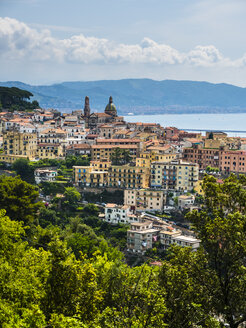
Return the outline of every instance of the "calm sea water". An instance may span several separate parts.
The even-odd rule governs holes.
[[[191,114],[161,115],[143,115],[125,116],[125,120],[129,122],[159,123],[164,127],[169,126],[173,126],[182,129],[214,130],[223,131],[245,131],[243,132],[227,132],[228,135],[238,137],[236,136],[246,137],[246,113],[240,113],[236,114]],[[201,132],[204,134],[206,132]]]

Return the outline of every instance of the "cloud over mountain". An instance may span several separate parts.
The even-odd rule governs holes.
[[[116,43],[104,38],[88,37],[82,34],[78,35],[74,35],[69,38],[64,39],[60,39],[53,37],[50,31],[46,29],[40,31],[30,27],[26,24],[15,19],[6,17],[0,19],[0,56],[16,60],[26,58],[33,61],[50,61],[87,64],[92,63],[123,63],[144,64],[169,65],[179,65],[184,64],[192,66],[207,67],[215,66],[240,67],[246,65],[246,54],[236,60],[232,60],[224,56],[215,46],[211,45],[203,46],[199,45],[187,52],[181,52],[166,44],[156,42],[151,39],[146,37],[138,44],[132,44]]]

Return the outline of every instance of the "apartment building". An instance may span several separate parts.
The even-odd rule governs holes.
[[[52,159],[56,159],[60,158],[61,159],[65,158],[66,151],[65,146],[64,144],[58,143],[39,143],[37,146],[37,158],[39,159],[43,159],[47,158]]]
[[[38,139],[39,143],[50,144],[58,144],[64,142],[65,144],[67,136],[67,132],[59,128],[55,128],[57,129],[46,129],[39,133],[39,135]]]
[[[172,231],[167,230],[164,230],[160,231],[160,242],[163,248],[163,249],[167,249],[170,245],[175,244],[182,247],[191,247],[194,251],[198,249],[200,245],[200,240],[191,236],[185,236],[181,234],[181,231],[177,230],[170,230]]]
[[[136,166],[146,167],[150,169],[151,167],[151,163],[155,161],[160,162],[170,162],[177,159],[178,154],[173,152],[165,154],[160,152],[157,149],[153,150],[149,149],[146,151],[140,152],[139,157],[136,158]]]
[[[105,215],[104,220],[109,223],[112,224],[127,224],[138,221],[138,217],[132,212],[129,206],[125,205],[120,205],[109,203],[105,205]]]
[[[180,191],[191,191],[195,188],[198,181],[198,165],[196,164],[188,163],[180,161],[173,161],[165,163],[157,162],[153,162],[151,165],[151,175],[150,184],[152,188],[160,188],[166,190],[170,189]]]
[[[31,160],[35,159],[37,155],[37,134],[35,133],[21,133],[18,131],[14,130],[10,130],[3,133],[3,152],[0,156],[0,161],[6,162],[9,163],[13,163],[16,159],[21,158],[27,158]]]
[[[189,148],[185,148],[183,152],[183,159],[188,162],[193,163],[195,163],[199,165],[199,169],[203,169],[204,170],[209,166],[217,168],[221,167],[220,166],[220,162],[221,150],[219,149],[208,148],[204,148],[203,149],[201,145],[196,145],[194,146]]]
[[[85,187],[83,186],[99,188],[102,187],[107,187],[108,183],[108,168],[106,163],[100,164],[94,162],[89,166],[73,166],[73,178],[76,185],[78,186]],[[110,161],[108,164],[109,165]]]
[[[236,173],[240,173],[245,174],[246,172],[246,151],[242,150],[232,151],[233,150],[229,150],[227,151],[222,151],[220,157],[220,170],[226,174],[228,174],[231,172]]]
[[[164,190],[148,189],[125,189],[124,192],[124,204],[133,208],[137,210],[145,210],[152,211],[150,210],[158,211],[162,212],[165,204],[166,202],[166,193]]]
[[[143,221],[145,222],[141,222],[131,223],[130,229],[127,232],[127,250],[130,251],[143,254],[145,253],[147,249],[149,249],[153,248],[153,244],[158,241],[158,234],[159,230],[153,228],[153,223],[150,221]]]
[[[78,144],[73,144],[66,147],[66,155],[76,155],[74,156],[81,155],[86,155],[90,156],[91,154],[91,146],[89,144],[85,143],[80,143]]]
[[[132,166],[128,165],[124,165],[120,166],[113,166],[109,167],[108,172],[108,186],[110,187],[121,188],[134,188],[132,189],[138,188],[148,188],[149,186],[150,171],[148,168]]]

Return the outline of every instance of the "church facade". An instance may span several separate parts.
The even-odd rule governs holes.
[[[112,96],[110,96],[109,101],[103,113],[91,113],[91,111],[89,101],[89,97],[87,96],[85,97],[84,112],[81,118],[83,118],[85,122],[86,128],[88,128],[91,130],[95,130],[99,124],[111,123],[116,121],[120,118],[117,115],[117,111],[116,107],[113,102]]]

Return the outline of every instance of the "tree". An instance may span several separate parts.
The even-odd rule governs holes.
[[[48,208],[42,207],[39,212],[38,221],[41,227],[45,228],[46,226],[51,225],[57,225],[58,221],[59,221],[59,217],[57,215],[56,211],[53,210]]]
[[[114,149],[111,155],[111,160],[113,165],[124,165],[130,162],[131,160],[130,151],[125,149],[122,149],[118,147]]]
[[[18,221],[22,221],[26,224],[32,223],[37,214],[38,210],[42,207],[42,203],[37,201],[39,194],[35,187],[22,180],[18,177],[8,177],[3,174],[0,178],[0,208],[5,209],[8,216],[12,219]]]
[[[192,252],[190,248],[182,248],[177,246],[173,246],[168,251],[168,260],[164,261],[159,274],[159,283],[160,287],[165,289],[166,295],[165,294],[166,305],[168,310],[165,317],[165,321],[170,328],[183,327],[219,327],[217,322],[213,317],[212,305],[210,299],[210,294],[214,289],[216,284],[213,279],[213,276],[208,268],[206,258],[202,249],[196,252]]]
[[[86,155],[82,155],[76,156],[72,155],[68,155],[65,159],[65,163],[67,168],[71,168],[76,165],[79,166],[88,166],[90,165],[90,161],[88,156]]]
[[[64,184],[62,183],[54,182],[56,181],[52,182],[44,181],[46,182],[41,182],[39,185],[40,189],[41,189],[43,194],[46,195],[50,195],[54,196],[59,193],[62,194],[64,193],[65,189]]]
[[[25,99],[29,100],[33,95],[31,92],[14,87],[9,88],[7,87],[0,87],[0,101],[4,109],[21,110],[31,110],[36,108],[40,106],[39,105],[37,101],[33,101],[32,103],[28,101]]]
[[[12,168],[15,172],[16,170],[17,175],[20,175],[21,179],[29,183],[35,183],[34,176],[34,168],[29,164],[29,160],[27,159],[22,158],[18,159],[13,163]]]
[[[121,163],[121,157],[122,153],[120,148],[119,147],[115,148],[112,152],[111,156],[111,160],[113,165],[120,165]]]
[[[0,314],[0,327],[14,327],[41,328],[45,323],[45,317],[41,310],[39,305],[41,300],[45,294],[44,286],[49,269],[47,253],[43,249],[36,250],[29,247],[27,241],[22,241],[25,236],[25,229],[21,223],[11,220],[5,216],[5,211],[1,209],[0,214]]]
[[[131,161],[131,157],[130,152],[129,150],[123,149],[122,152],[122,160],[123,164],[126,164],[130,162]]]
[[[51,266],[47,280],[46,287],[46,296],[43,300],[42,308],[48,320],[52,317],[52,313],[58,313],[67,316],[72,317],[75,315],[83,322],[91,321],[98,316],[98,310],[102,297],[102,293],[98,287],[96,280],[96,274],[95,270],[90,263],[76,261],[75,257],[67,248],[64,242],[57,240],[50,243],[49,247]]]
[[[246,218],[245,214],[246,198],[246,177],[240,176],[238,180],[234,174],[226,179],[223,184],[218,184],[214,178],[209,176],[205,177],[203,185],[205,203],[206,205],[201,212],[195,211],[187,215],[189,219],[193,224],[198,235],[201,240],[208,266],[207,267],[214,282],[214,287],[209,296],[212,301],[212,308],[218,317],[222,318],[222,327],[226,323],[232,328],[237,328],[241,324],[246,322],[246,316],[245,312],[246,304],[246,242]]]
[[[81,195],[77,190],[75,187],[68,187],[66,188],[64,193],[65,199],[63,204],[70,209],[75,209],[77,205],[79,200],[81,199]]]

